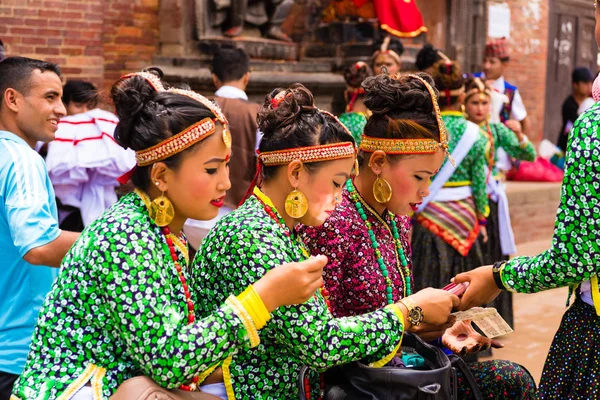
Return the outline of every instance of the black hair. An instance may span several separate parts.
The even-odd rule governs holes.
[[[395,51],[400,57],[404,52],[404,45],[399,39],[389,36],[389,41],[387,46],[387,50]],[[381,50],[383,44],[387,37],[383,37],[373,45],[372,52],[374,53]]]
[[[242,78],[250,69],[249,62],[249,57],[243,49],[228,47],[222,47],[214,56],[212,62],[212,73],[214,73],[222,83],[236,81]]]
[[[353,138],[336,119],[327,114],[322,112],[314,106],[314,99],[312,93],[301,84],[297,83],[286,89],[279,88],[274,90],[266,96],[265,101],[258,114],[257,119],[259,128],[263,135],[259,148],[260,153],[302,147],[344,142],[356,143]],[[265,167],[263,169],[263,179],[268,180],[274,176],[278,167],[274,166]],[[322,162],[304,164],[309,171],[318,168]]]
[[[372,113],[364,128],[364,135],[377,138],[400,139],[430,138],[440,142],[440,133],[430,92],[422,81],[408,75],[392,76],[383,74],[365,79],[362,85],[366,93],[364,103]],[[419,72],[415,74],[431,85],[437,95],[432,78],[428,74]],[[359,162],[363,167],[365,158],[361,151]],[[400,156],[387,156],[393,159]]]
[[[363,81],[367,78],[373,75],[373,70],[369,65],[364,62],[359,61],[345,68],[344,73],[344,78],[347,85],[353,88],[360,88]]]
[[[99,94],[97,88],[92,84],[88,82],[79,80],[68,80],[64,86],[62,100],[66,107],[71,102],[86,104],[90,108],[94,108],[97,106],[99,99]]]
[[[114,134],[117,143],[125,148],[130,148],[136,151],[147,149],[180,132],[197,122],[205,118],[216,118],[211,110],[197,101],[184,95],[168,92],[158,92],[142,77],[136,75],[117,81],[112,88],[111,94],[119,121]],[[146,190],[150,184],[150,166],[138,167],[131,178],[136,187]],[[197,148],[199,143],[162,161],[170,168],[175,169],[180,165],[183,155]],[[162,78],[163,74],[160,69],[154,67],[145,71]]]
[[[428,43],[423,46],[423,47],[418,53],[416,57],[415,66],[419,71],[423,71],[432,66],[438,61],[442,59],[437,49],[435,49],[433,45]]]
[[[440,98],[439,103],[442,108],[456,104],[459,98],[459,95],[449,95],[446,93],[458,89],[459,89],[465,85],[465,79],[460,68],[459,64],[453,61],[448,61],[442,60],[433,65],[433,70],[434,69],[432,74],[437,88],[440,92]]]
[[[11,88],[27,96],[31,88],[31,83],[30,78],[34,70],[39,70],[43,73],[48,71],[54,73],[60,77],[61,73],[60,68],[55,64],[39,60],[22,57],[9,57],[0,62],[0,96],[3,96],[7,89]],[[0,102],[1,107],[2,102]]]

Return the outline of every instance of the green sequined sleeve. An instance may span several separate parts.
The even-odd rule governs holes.
[[[272,313],[272,320],[260,331],[261,338],[268,338],[265,347],[273,346],[286,351],[281,357],[290,357],[314,369],[322,370],[332,366],[362,359],[378,366],[390,360],[401,341],[403,333],[403,323],[393,309],[384,309],[361,316],[334,319],[329,312],[322,296],[318,294],[304,304],[282,307]],[[288,237],[278,234],[276,224],[271,231],[269,226],[238,222],[236,225],[220,224],[211,232],[202,249],[203,266],[200,270],[203,284],[205,307],[210,307],[223,298],[225,293],[238,293],[265,275],[267,271],[284,263],[297,261],[304,258]]]
[[[101,247],[91,254],[96,277],[99,283],[95,302],[107,311],[97,315],[107,317],[105,324],[114,330],[114,334],[124,346],[123,350],[127,352],[137,365],[141,372],[167,388],[173,388],[190,382],[192,378],[225,359],[239,348],[247,348],[249,344],[246,332],[241,321],[226,304],[208,315],[188,325],[187,316],[188,307],[185,301],[184,291],[173,263],[170,258],[166,244],[156,244],[161,237],[140,229],[132,232],[130,226],[123,229],[114,229],[110,239],[101,241]],[[90,317],[97,317],[92,311]]]
[[[489,214],[489,204],[486,190],[487,182],[487,159],[485,155],[485,147],[488,140],[482,137],[477,140],[469,152],[469,157],[471,157],[470,173],[470,177],[472,184],[473,196],[478,214],[482,215],[486,218]]]
[[[502,278],[505,286],[518,292],[536,292],[552,288],[564,286],[589,280],[591,276],[600,274],[600,136],[598,131],[600,127],[600,106],[596,104],[578,119],[569,136],[570,144],[566,157],[565,174],[562,188],[561,201],[557,215],[552,247],[548,250],[534,257],[517,257],[508,262],[503,269]]]
[[[495,143],[495,147],[496,151],[501,146],[509,156],[520,160],[531,161],[535,161],[536,155],[536,150],[532,143],[529,140],[526,145],[522,147],[521,146],[517,137],[516,134],[503,124],[500,123],[492,124],[490,126],[494,133]]]

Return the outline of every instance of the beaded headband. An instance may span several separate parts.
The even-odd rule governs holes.
[[[307,163],[329,161],[353,157],[355,161],[355,172],[358,173],[358,162],[356,157],[358,152],[356,145],[351,142],[341,142],[339,143],[303,147],[266,152],[257,151],[257,167],[255,175],[244,198],[241,200],[240,205],[252,194],[255,187],[259,187],[262,180],[262,172],[263,166],[276,166],[285,165],[297,160]],[[352,137],[350,132],[332,113],[318,109],[316,110],[331,117]]]
[[[121,76],[119,79],[119,81],[136,76],[139,76],[146,80],[147,83],[157,92],[161,92],[166,91],[160,79],[155,75],[148,72],[142,71],[140,72],[131,73]]]
[[[136,157],[137,165],[142,167],[150,165],[168,158],[190,147],[194,144],[213,134],[216,129],[215,121],[211,118],[206,118],[187,128],[181,132],[163,141],[156,145],[144,150],[136,152]]]
[[[193,91],[174,88],[168,90],[168,92],[177,94],[185,96],[197,101],[202,104],[212,112],[216,117],[216,119],[224,125],[228,125],[228,122],[225,116],[219,108],[215,104],[205,97]]]
[[[258,153],[259,160],[266,166],[276,166],[288,164],[296,159],[306,163],[328,161],[352,157],[356,157],[356,146],[351,142],[342,142],[340,143],[328,144],[324,145],[301,147],[292,149],[287,149],[275,151]]]
[[[418,80],[425,85],[431,97],[440,136],[440,142],[433,139],[399,139],[377,138],[364,135],[360,147],[360,149],[366,152],[374,152],[378,150],[384,151],[387,154],[406,155],[411,154],[434,154],[441,148],[449,158],[454,166],[454,161],[450,155],[448,149],[448,136],[446,128],[441,116],[441,113],[433,87],[422,78],[416,75],[410,74],[405,76]],[[398,79],[401,75],[393,75],[394,79]]]

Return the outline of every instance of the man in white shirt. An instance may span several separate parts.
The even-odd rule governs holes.
[[[494,101],[492,107],[491,118],[492,122],[504,122],[509,128],[514,124],[520,122],[522,132],[527,136],[530,132],[530,123],[527,117],[527,111],[523,103],[523,100],[517,87],[505,81],[504,72],[508,65],[510,60],[506,38],[492,39],[485,46],[483,73],[475,75],[486,80],[492,87],[497,92],[504,96],[497,97],[506,101]]]

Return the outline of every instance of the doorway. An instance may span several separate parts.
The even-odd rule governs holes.
[[[592,1],[578,0],[550,0],[548,55],[548,68],[546,84],[546,96],[544,137],[555,143],[562,126],[562,104],[572,91],[571,73],[575,67],[589,67],[595,75],[598,69],[597,62],[597,48],[594,35],[595,24],[594,13],[594,6]]]

